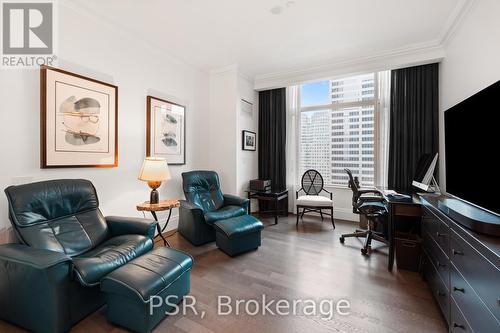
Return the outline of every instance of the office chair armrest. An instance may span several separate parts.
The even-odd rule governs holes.
[[[369,193],[378,194],[376,195],[382,196],[381,192],[379,190],[373,189],[365,189],[363,190],[358,190],[358,193],[361,195]]]

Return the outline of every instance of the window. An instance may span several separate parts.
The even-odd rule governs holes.
[[[334,185],[347,186],[347,176],[343,168],[350,168],[354,176],[358,176],[362,186],[374,186],[374,162],[375,116],[375,109],[378,102],[376,94],[377,88],[377,74],[371,73],[339,79],[304,84],[300,86],[300,94],[301,106],[300,115],[299,168],[300,174],[311,168],[319,171],[323,176],[326,185]]]

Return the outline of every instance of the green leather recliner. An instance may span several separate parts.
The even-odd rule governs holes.
[[[190,171],[182,174],[183,182],[183,189],[186,199],[180,201],[180,207],[179,211],[180,217],[178,231],[187,239],[195,245],[199,245],[210,242],[215,241],[215,230],[213,226],[214,222],[248,214],[249,204],[249,200],[232,195],[223,194],[220,188],[220,182],[217,173],[213,171]]]
[[[105,303],[105,296],[99,289],[101,279],[114,270],[132,260],[152,250],[156,221],[137,218],[113,217],[104,217],[99,209],[99,203],[95,189],[89,180],[54,180],[9,187],[5,190],[9,205],[9,217],[20,243],[0,245],[0,318],[35,332],[64,332],[69,330],[71,326],[99,308]]]

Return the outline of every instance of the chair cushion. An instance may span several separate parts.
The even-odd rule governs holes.
[[[333,207],[333,201],[330,199],[326,197],[318,195],[304,195],[306,196],[301,196],[296,200],[296,204],[301,206],[322,207]]]
[[[231,218],[244,215],[246,214],[245,208],[244,208],[240,206],[229,205],[221,208],[217,210],[209,212],[204,213],[205,220],[207,223],[212,224],[217,221]]]
[[[224,198],[220,186],[219,178],[216,172],[212,171],[192,171],[188,172],[182,173],[183,183],[183,189],[186,199],[190,202],[202,208],[204,212],[214,211],[222,207],[224,203]]]
[[[225,234],[227,238],[241,236],[257,232],[263,229],[263,224],[258,219],[251,215],[242,215],[244,216],[233,217],[233,218],[217,221],[214,225],[217,231]]]
[[[150,302],[150,297],[158,294],[163,290],[167,288],[183,274],[191,269],[193,262],[192,257],[186,253],[172,248],[160,247],[149,253],[140,257],[121,267],[104,277],[101,286],[103,292],[120,295],[131,298],[138,299],[144,303]]]
[[[150,251],[153,247],[153,243],[152,239],[141,235],[123,235],[109,239],[93,249],[79,256],[73,258],[74,268],[76,274],[81,284],[85,286],[91,286],[99,284],[100,280],[105,276],[114,270],[132,260]]]
[[[386,204],[380,201],[376,202],[367,201],[367,202],[362,203],[358,208],[359,211],[363,214],[373,214],[382,215],[387,213],[387,208]]]

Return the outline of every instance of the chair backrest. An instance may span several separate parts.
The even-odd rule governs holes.
[[[95,189],[90,181],[81,179],[67,179],[63,180],[53,180],[8,187],[5,191],[9,205],[9,217],[17,235],[23,243],[33,248],[44,249],[60,252],[72,256],[80,254],[89,250],[108,238],[108,228],[105,220],[98,207],[99,203]]]
[[[307,195],[319,195],[323,189],[324,185],[323,177],[321,175],[318,171],[311,169],[305,172],[302,177],[301,184],[302,188],[306,194]]]
[[[354,178],[350,169],[346,168],[344,170],[347,174],[349,179],[348,180],[348,186],[352,191],[353,192],[352,199],[353,212],[355,213],[359,213],[358,210],[358,200],[360,196],[359,191],[360,187],[359,186],[359,182]]]
[[[217,173],[213,171],[191,171],[189,172],[182,173],[183,183],[183,189],[186,199],[190,202],[200,207],[206,212],[216,210],[222,207],[224,203],[224,199],[223,194],[220,188],[220,181]]]

